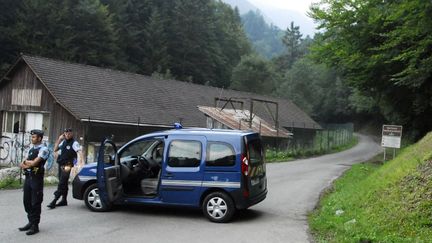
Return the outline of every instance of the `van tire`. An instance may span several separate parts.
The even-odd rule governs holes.
[[[210,221],[218,223],[225,223],[231,220],[235,212],[235,206],[233,201],[230,196],[223,192],[217,191],[219,192],[213,192],[206,196],[202,204],[202,209],[204,214]]]
[[[104,212],[110,210],[111,206],[112,205],[104,205],[100,199],[99,196],[97,183],[94,183],[87,187],[84,193],[84,198],[85,204],[91,211],[98,212]]]

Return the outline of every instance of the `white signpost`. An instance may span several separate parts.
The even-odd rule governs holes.
[[[402,131],[403,127],[399,125],[383,125],[382,132],[382,142],[381,144],[383,148],[384,146],[384,162],[386,158],[386,148],[393,148],[393,159],[395,156],[395,152],[396,148],[400,148],[401,144]]]

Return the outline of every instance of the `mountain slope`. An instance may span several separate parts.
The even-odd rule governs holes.
[[[259,10],[268,24],[272,24],[284,30],[289,26],[292,21],[298,26],[300,26],[300,30],[305,38],[307,34],[312,37],[316,31],[315,29],[315,25],[312,19],[306,16],[305,14],[295,10],[284,9],[280,9],[264,3],[245,0],[221,0],[226,3],[227,3],[233,7],[237,6],[239,10],[240,14],[244,15],[250,11],[254,11]]]
[[[273,20],[273,24],[284,30],[289,26],[292,21],[295,25],[300,26],[300,31],[303,35],[304,38],[307,35],[313,38],[315,31],[316,33],[315,26],[313,20],[307,17],[303,14],[297,11],[291,10],[271,8],[271,7],[267,8],[261,7],[260,8],[263,12]]]
[[[250,11],[255,11],[259,9],[254,5],[248,1],[246,0],[224,0],[222,1],[232,6],[233,8],[237,6],[239,10],[240,14],[244,14]]]
[[[252,43],[255,51],[264,57],[269,58],[279,56],[285,52],[285,47],[282,42],[282,38],[285,33],[277,27],[272,25],[268,25],[259,11],[251,11],[241,16],[242,22],[246,33],[249,39]]]

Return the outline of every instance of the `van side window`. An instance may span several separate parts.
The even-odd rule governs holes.
[[[183,140],[175,140],[171,142],[169,147],[168,160],[168,165],[172,167],[198,167],[200,164],[202,151],[201,150],[201,142],[197,141]]]
[[[233,166],[235,163],[236,156],[234,150],[230,144],[218,142],[209,142],[207,146],[207,151],[206,166]]]

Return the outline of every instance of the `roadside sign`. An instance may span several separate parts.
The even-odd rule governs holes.
[[[382,144],[381,142],[382,147],[395,148],[400,148],[401,142],[402,132],[402,128],[404,127],[397,125],[383,125],[382,132]]]

